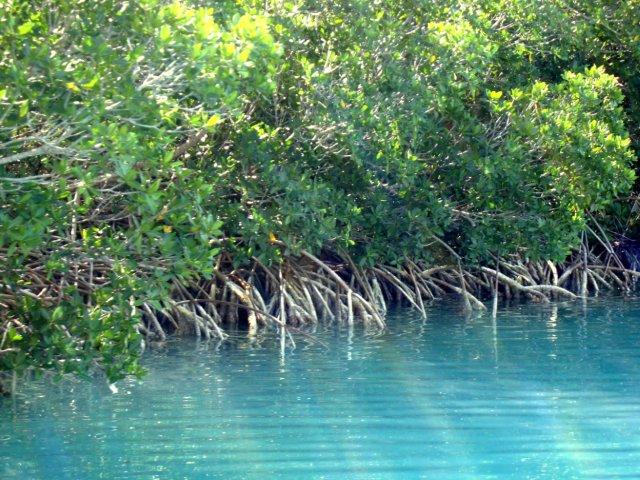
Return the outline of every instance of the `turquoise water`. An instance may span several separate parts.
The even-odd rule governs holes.
[[[298,337],[297,348],[281,358],[277,338],[268,335],[251,341],[241,336],[221,345],[179,340],[144,356],[149,373],[144,379],[122,381],[115,395],[102,383],[65,382],[53,384],[42,381],[23,386],[17,399],[0,399],[0,479],[200,479],[569,479],[640,478],[640,300],[591,300],[585,310],[581,303],[515,306],[501,310],[495,326],[488,315],[465,317],[455,303],[431,307],[426,322],[406,310],[392,315],[387,332],[323,328],[314,334],[327,345],[311,344]]]

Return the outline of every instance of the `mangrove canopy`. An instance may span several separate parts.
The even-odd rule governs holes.
[[[350,0],[234,1],[0,0],[0,373],[20,375],[27,371],[86,374],[98,368],[112,381],[141,371],[137,363],[143,338],[163,340],[169,332],[223,339],[233,329],[278,328],[284,346],[309,324],[322,321],[383,326],[387,304],[401,301],[424,312],[424,302],[445,294],[458,293],[469,308],[485,308],[478,298],[496,293],[545,301],[554,296],[584,295],[604,287],[626,288],[632,276],[615,253],[615,235],[634,236],[637,216],[633,194],[640,129],[640,4],[639,0]]]

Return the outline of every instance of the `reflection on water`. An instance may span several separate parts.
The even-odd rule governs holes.
[[[148,353],[144,359],[150,374],[142,380],[126,380],[113,395],[103,383],[64,382],[54,385],[41,381],[24,386],[18,399],[0,399],[0,479],[117,479],[121,478],[318,479],[500,479],[639,478],[640,466],[640,300],[591,300],[585,310],[580,303],[517,306],[502,310],[494,324],[490,315],[465,317],[455,304],[431,306],[426,322],[407,310],[394,313],[385,332],[324,328],[314,334],[328,345],[312,344],[297,336],[297,348],[282,358],[277,334],[216,344],[174,341],[165,349]]]

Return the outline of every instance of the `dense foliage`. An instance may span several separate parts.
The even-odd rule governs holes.
[[[539,1],[356,0],[260,1],[47,1],[6,0],[0,3],[0,371],[51,370],[83,374],[100,365],[112,380],[137,371],[138,329],[142,302],[161,308],[173,282],[212,276],[222,250],[238,265],[255,257],[268,264],[304,249],[319,255],[330,250],[346,250],[361,265],[395,264],[407,258],[435,263],[444,254],[436,238],[449,244],[468,264],[486,261],[492,254],[562,260],[578,245],[589,215],[626,210],[615,201],[630,192],[635,178],[633,144],[640,136],[640,2],[563,0]]]

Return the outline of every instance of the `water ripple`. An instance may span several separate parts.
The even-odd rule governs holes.
[[[426,322],[412,312],[394,311],[386,331],[368,332],[363,329],[321,327],[314,333],[329,344],[329,349],[300,340],[298,348],[281,359],[277,338],[262,338],[259,345],[240,334],[221,346],[188,340],[170,341],[167,349],[149,352],[144,359],[150,375],[143,379],[122,381],[119,394],[113,394],[101,383],[64,382],[54,385],[42,381],[25,384],[16,400],[0,399],[0,479],[86,479],[173,478],[202,479],[565,479],[640,478],[640,300],[600,299],[589,302],[586,312],[580,304],[517,305],[501,310],[495,325],[488,316],[464,317],[458,306],[444,303],[430,308]]]

